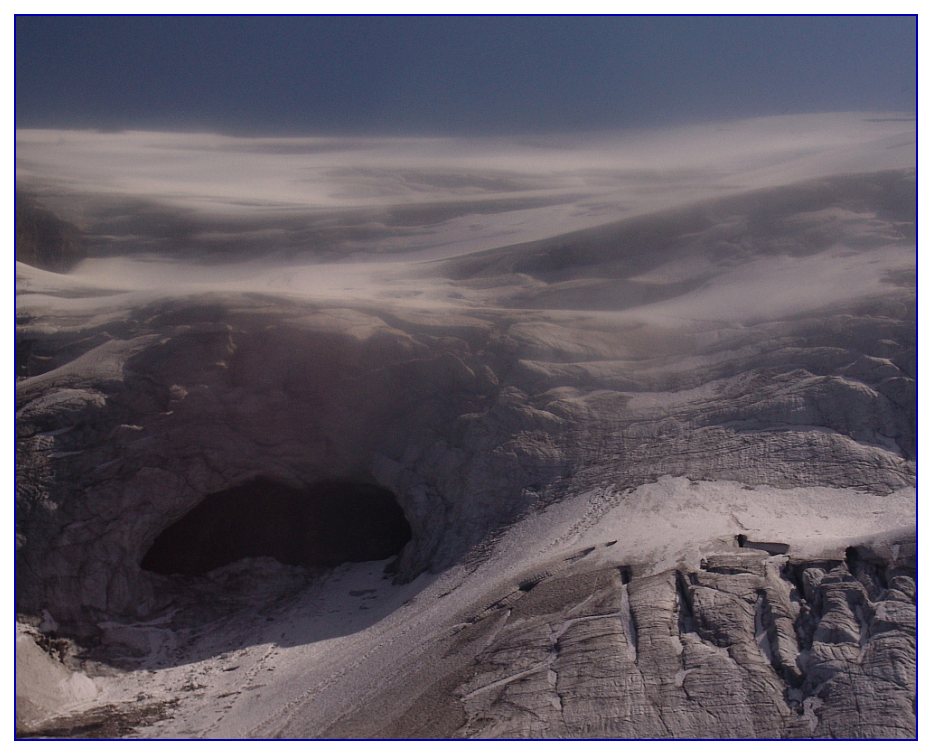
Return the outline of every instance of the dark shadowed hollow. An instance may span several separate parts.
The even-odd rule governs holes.
[[[395,497],[390,491],[375,485],[342,480],[325,481],[303,489],[297,489],[266,479],[260,478],[234,488],[209,495],[188,514],[167,528],[157,537],[140,564],[143,569],[163,574],[198,575],[246,557],[272,557],[285,564],[305,566],[330,566],[349,561],[357,562],[383,559],[398,553],[411,536],[410,527]]]

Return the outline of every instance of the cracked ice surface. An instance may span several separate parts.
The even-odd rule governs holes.
[[[454,735],[463,736],[904,736],[913,731],[915,582],[911,564],[915,474],[915,183],[912,124],[837,114],[765,119],[671,131],[520,143],[445,140],[244,140],[206,135],[19,132],[18,184],[85,234],[88,256],[67,275],[17,265],[17,606],[28,634],[100,648],[85,664],[65,652],[78,676],[63,699],[29,687],[33,723],[106,705],[149,705],[137,724],[156,736]],[[382,578],[383,563],[297,571],[260,557],[189,584],[147,572],[139,564],[156,537],[207,497],[261,478],[298,488],[337,478],[376,484],[394,493],[413,533],[394,567],[400,583]],[[24,651],[23,662],[44,684],[69,673]]]

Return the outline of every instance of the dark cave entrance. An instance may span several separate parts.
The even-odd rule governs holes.
[[[411,537],[411,529],[394,495],[387,489],[371,484],[340,480],[324,481],[303,489],[296,489],[268,479],[259,478],[237,487],[209,495],[189,513],[159,534],[141,562],[142,569],[162,574],[201,575],[219,567],[247,557],[271,557],[285,564],[300,566],[332,566],[343,562],[381,560],[397,554]]]

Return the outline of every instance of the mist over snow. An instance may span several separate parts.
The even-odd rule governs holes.
[[[340,283],[410,275],[415,270],[395,263],[436,260],[554,236],[692,203],[834,175],[913,167],[915,144],[913,121],[905,115],[872,113],[788,116],[715,123],[702,126],[545,137],[448,139],[311,137],[269,139],[181,133],[20,130],[17,135],[17,185],[85,233],[91,258],[76,269],[73,281],[133,288],[227,288],[360,295]],[[370,267],[333,267],[345,262],[368,262]]]
[[[909,113],[844,112],[763,117],[665,128],[504,137],[252,137],[160,131],[17,129],[17,728],[24,736],[333,737],[912,738],[916,730],[916,123]]]

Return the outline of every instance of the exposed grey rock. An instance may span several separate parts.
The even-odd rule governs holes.
[[[59,272],[65,272],[71,269],[86,256],[86,245],[82,234],[76,226],[63,220],[37,202],[35,198],[24,192],[17,191],[16,196],[16,232],[15,255],[16,259],[39,268]]]

